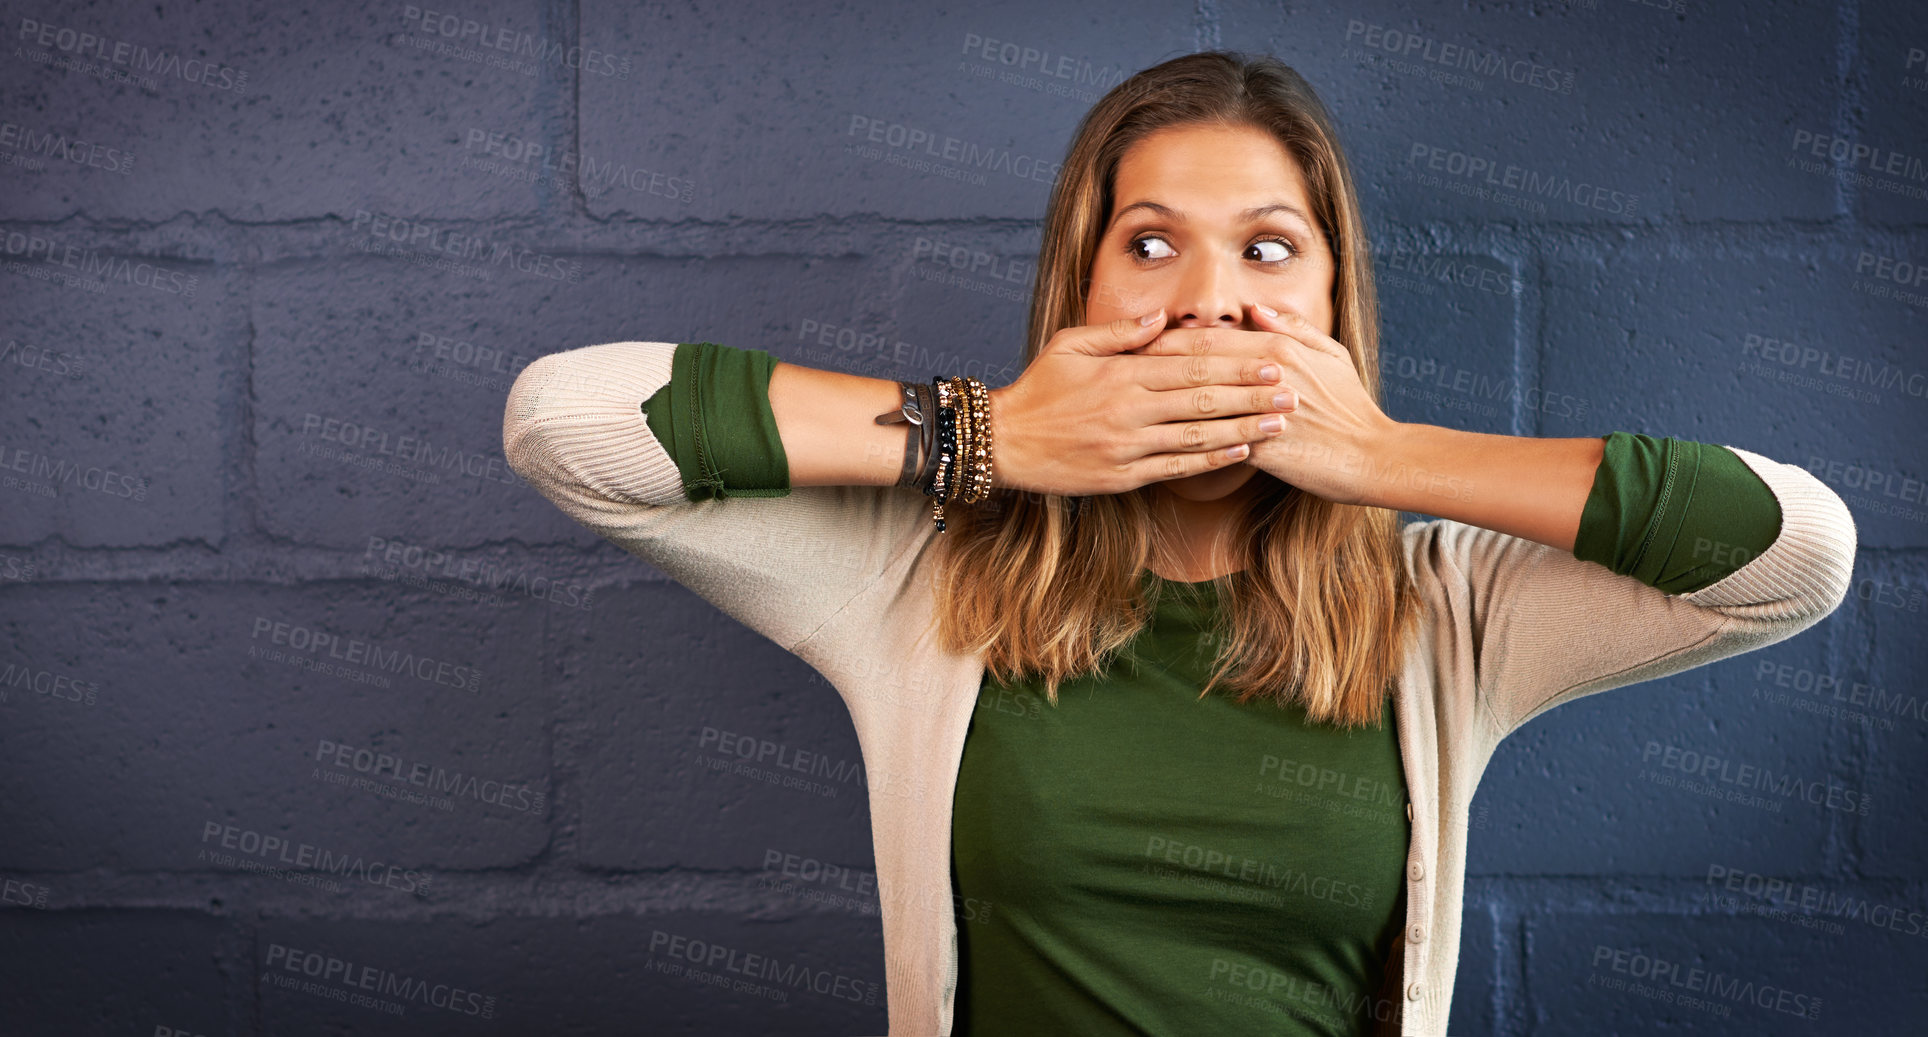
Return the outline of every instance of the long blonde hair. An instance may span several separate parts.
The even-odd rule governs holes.
[[[1378,723],[1416,620],[1411,581],[1404,567],[1397,511],[1325,501],[1260,472],[1266,485],[1239,510],[1230,526],[1234,545],[1250,545],[1249,567],[1213,580],[1221,605],[1213,672],[1201,697],[1223,678],[1243,703],[1258,695],[1301,705],[1310,719],[1343,727]],[[1270,132],[1284,144],[1302,171],[1315,216],[1335,256],[1333,337],[1350,349],[1361,380],[1376,402],[1380,397],[1376,300],[1364,226],[1350,172],[1325,108],[1300,74],[1272,57],[1208,51],[1179,57],[1137,73],[1110,90],[1082,119],[1050,197],[1029,320],[1026,365],[1060,329],[1084,324],[1089,270],[1111,211],[1117,163],[1129,147],[1155,130],[1184,123],[1246,125]],[[983,654],[989,677],[1006,683],[1028,675],[1041,679],[1054,706],[1061,681],[1096,672],[1146,625],[1154,607],[1136,581],[1160,545],[1149,488],[1086,498],[1003,491],[976,507],[947,507],[947,528],[932,571],[940,638],[950,651]]]

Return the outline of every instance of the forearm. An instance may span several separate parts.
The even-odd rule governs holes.
[[[504,453],[516,471],[575,520],[792,653],[878,577],[903,546],[928,527],[928,518],[902,498],[876,492],[790,494],[781,464],[780,442],[764,398],[770,368],[760,360],[660,341],[625,341],[578,347],[543,356],[525,367],[511,387],[504,409]]]
[[[1604,454],[1600,437],[1540,438],[1477,433],[1414,422],[1391,422],[1367,450],[1367,462],[1360,473],[1362,496],[1358,503],[1450,519],[1572,551],[1585,505]]]
[[[790,484],[794,487],[830,485],[894,486],[901,472],[907,432],[905,423],[879,425],[874,417],[901,406],[904,400],[896,380],[873,378],[779,362],[769,377],[769,400],[789,466]]]

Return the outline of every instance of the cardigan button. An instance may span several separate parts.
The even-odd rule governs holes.
[[[1418,980],[1408,986],[1407,991],[1407,996],[1409,1000],[1416,1001],[1420,999],[1422,995],[1422,985]]]
[[[1413,861],[1409,863],[1408,874],[1410,879],[1414,881],[1418,881],[1422,879],[1424,875],[1424,871],[1423,864],[1418,861]]]
[[[1422,923],[1416,922],[1410,927],[1409,934],[1410,941],[1416,944],[1422,942],[1424,938],[1424,928]]]

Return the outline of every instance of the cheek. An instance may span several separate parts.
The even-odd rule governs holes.
[[[1330,286],[1321,284],[1294,283],[1284,291],[1288,301],[1296,311],[1304,315],[1316,325],[1324,326],[1330,324],[1334,310]]]
[[[1317,327],[1330,337],[1334,332],[1336,308],[1332,295],[1332,285],[1328,282],[1315,286],[1307,286],[1302,289],[1295,288],[1293,292],[1295,299],[1302,299],[1301,307],[1298,312],[1302,313]]]
[[[1113,257],[1106,253],[1102,251],[1093,261],[1086,296],[1086,324],[1095,324],[1125,316],[1138,314],[1151,307],[1148,296],[1130,283],[1128,270],[1120,257]]]

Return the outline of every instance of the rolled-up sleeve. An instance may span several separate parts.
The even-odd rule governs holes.
[[[1573,551],[1577,558],[1598,563],[1672,595],[1690,592],[1712,585],[1766,551],[1780,534],[1781,508],[1769,486],[1726,446],[1618,431],[1604,437],[1604,453],[1584,508]]]
[[[702,342],[677,344],[672,356],[670,380],[640,405],[653,435],[676,463],[686,496],[692,501],[732,497],[782,497],[790,492],[787,460],[769,399],[769,382],[777,361],[769,352]]]

